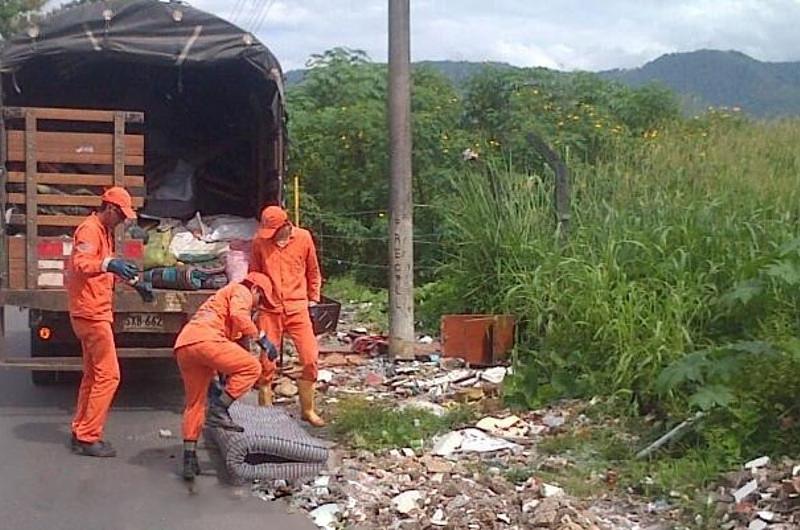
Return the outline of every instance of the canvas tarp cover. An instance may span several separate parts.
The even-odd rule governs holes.
[[[70,54],[125,55],[125,61],[137,60],[159,64],[194,65],[212,65],[233,60],[244,60],[260,73],[273,80],[281,80],[280,64],[270,51],[250,34],[225,20],[178,2],[166,3],[155,0],[110,0],[90,3],[56,12],[40,21],[35,29],[18,33],[3,44],[0,56],[0,67],[4,71],[14,71],[33,58]]]
[[[262,205],[260,199],[273,200],[280,195],[280,179],[271,157],[266,165],[253,160],[257,152],[270,154],[269,148],[260,150],[257,144],[284,132],[282,69],[273,54],[249,33],[220,18],[178,2],[167,3],[156,0],[113,0],[93,2],[57,11],[1,44],[0,53],[4,105],[24,107],[56,107],[142,111],[145,115],[145,173],[147,192],[144,215],[190,218],[197,210],[206,215],[223,214],[256,215]],[[183,202],[164,198],[179,168],[189,165],[191,176],[186,188],[203,190]],[[61,172],[85,172],[74,168],[62,168]]]

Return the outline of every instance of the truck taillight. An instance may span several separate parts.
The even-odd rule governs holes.
[[[38,259],[61,259],[64,254],[64,244],[60,241],[54,241],[39,241],[37,244]]]
[[[45,341],[49,340],[52,336],[52,330],[48,327],[40,327],[38,330],[38,335],[41,340]]]

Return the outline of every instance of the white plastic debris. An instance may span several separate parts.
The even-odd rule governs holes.
[[[556,428],[562,426],[565,422],[565,418],[562,416],[549,413],[543,417],[542,422],[547,426],[551,428]]]
[[[334,374],[329,370],[324,370],[318,370],[317,381],[324,383],[329,383],[333,380]]]
[[[326,475],[318,477],[315,481],[314,484],[315,487],[328,487],[330,483],[330,476]]]
[[[502,431],[510,428],[519,422],[520,418],[512,415],[506,418],[485,417],[476,423],[476,428],[488,432]]]
[[[764,530],[769,526],[767,522],[765,522],[760,519],[754,519],[748,526],[748,530]]]
[[[430,344],[433,342],[433,338],[427,335],[425,335],[419,339],[419,343],[424,344]]]
[[[335,503],[330,503],[318,507],[308,514],[319,528],[332,529],[337,522],[337,516],[340,511],[340,507]]]
[[[435,526],[447,526],[448,522],[445,517],[444,512],[441,508],[437,508],[437,509],[431,518],[431,524]]]
[[[758,488],[758,483],[756,480],[752,480],[734,492],[733,495],[736,503],[740,502],[750,495],[756,492]]]
[[[759,468],[767,466],[770,462],[770,458],[767,456],[764,456],[757,458],[748,462],[744,466],[744,468],[747,469],[755,470]]]
[[[164,438],[171,438],[172,436],[172,431],[168,429],[160,429],[159,432],[159,437]]]
[[[439,438],[435,443],[432,450],[432,454],[439,456],[449,456],[454,452],[461,447],[464,438],[460,432],[456,431],[451,432],[446,434]]]
[[[537,499],[534,499],[527,502],[525,502],[522,506],[522,512],[525,513],[529,513],[533,511],[537,508],[541,501]]]
[[[521,446],[503,439],[490,436],[483,432],[477,429],[466,429],[460,432],[463,437],[459,451],[462,452],[493,452],[503,450],[511,450],[521,448]]]
[[[792,471],[792,477],[800,475],[800,465],[794,465]]]
[[[544,483],[543,482],[540,489],[541,495],[546,498],[561,496],[564,494],[564,490],[560,487]]]
[[[775,514],[774,512],[766,511],[759,511],[757,514],[758,517],[763,520],[767,522],[772,522],[775,518]]]
[[[496,515],[498,520],[507,524],[511,524],[511,520],[509,516],[507,514],[503,513],[499,513]]]
[[[507,373],[507,367],[494,367],[486,370],[481,374],[481,378],[486,381],[494,384],[498,384],[502,383]]]
[[[421,492],[416,490],[410,490],[402,493],[393,498],[391,502],[397,512],[403,514],[407,514],[418,507],[418,502],[422,497]]]

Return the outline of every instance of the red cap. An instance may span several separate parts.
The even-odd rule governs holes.
[[[262,211],[260,227],[256,235],[261,238],[270,239],[275,235],[276,231],[285,225],[288,221],[288,216],[284,209],[277,206],[269,206]]]
[[[102,201],[108,203],[113,204],[119,207],[127,219],[136,219],[136,214],[132,207],[132,200],[130,194],[122,187],[115,186],[110,188],[104,192],[101,198]]]

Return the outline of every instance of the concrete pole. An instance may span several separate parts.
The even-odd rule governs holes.
[[[410,102],[410,0],[389,0],[389,54],[388,117],[390,138],[390,188],[389,307],[390,338],[389,345],[390,356],[394,359],[414,359],[414,337],[413,252],[412,153]]]

